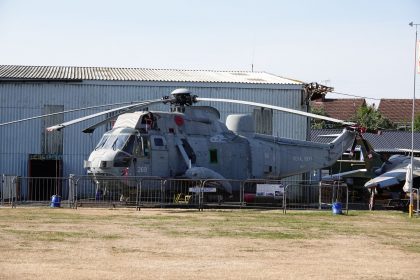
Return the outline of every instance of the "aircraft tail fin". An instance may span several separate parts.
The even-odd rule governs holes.
[[[333,145],[333,147],[330,151],[331,164],[333,163],[341,157],[344,152],[348,149],[355,139],[356,135],[356,132],[352,130],[348,129],[344,129],[342,133],[336,138],[335,138],[333,142],[329,143]]]
[[[374,151],[374,150],[371,144],[365,139],[360,135],[356,138],[354,145],[352,146],[355,147],[356,143],[361,146],[361,152],[364,158],[367,171],[369,172],[373,172],[377,169],[381,167],[382,165],[386,160],[383,156]]]

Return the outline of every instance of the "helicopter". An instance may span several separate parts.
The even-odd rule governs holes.
[[[143,177],[154,176],[166,178],[211,179],[231,179],[240,180],[257,178],[262,179],[277,179],[307,172],[333,164],[353,142],[358,132],[353,123],[287,108],[260,103],[228,99],[200,98],[186,89],[176,89],[171,94],[160,99],[147,101],[123,107],[124,111],[85,129],[84,133],[91,133],[98,127],[110,121],[115,120],[113,127],[104,134],[84,164],[88,174],[99,181],[104,177],[139,176]],[[346,125],[341,134],[329,144],[322,144],[306,141],[289,139],[255,133],[253,118],[246,114],[235,114],[227,116],[226,123],[220,122],[220,113],[216,108],[208,106],[198,106],[193,104],[206,101],[235,103],[263,107],[271,109],[314,118],[321,118]],[[122,108],[118,108],[77,119],[47,128],[48,131],[60,130],[70,125],[111,112],[116,112]],[[156,103],[170,104],[169,112],[159,111],[138,110]],[[233,191],[231,183],[223,182],[217,187],[222,193],[231,195]],[[122,184],[127,184],[127,180],[122,180]]]

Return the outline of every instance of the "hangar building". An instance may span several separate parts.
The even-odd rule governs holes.
[[[139,68],[72,67],[52,66],[22,66],[0,65],[0,123],[51,113],[106,104],[155,99],[167,95],[176,88],[189,88],[192,93],[202,97],[227,98],[272,104],[299,110],[308,111],[305,83],[262,72],[183,70],[145,69]],[[107,127],[101,127],[91,134],[82,133],[83,129],[107,117],[103,116],[90,121],[72,126],[58,132],[46,132],[46,127],[86,115],[116,107],[110,105],[102,108],[82,110],[8,125],[0,126],[0,174],[15,175],[26,177],[66,177],[70,174],[87,174],[83,168],[83,162],[94,148]],[[308,139],[308,118],[270,110],[241,105],[216,103],[202,104],[215,106],[221,113],[222,122],[231,113],[253,113],[257,132],[303,140]],[[150,110],[169,110],[163,105],[153,105]]]

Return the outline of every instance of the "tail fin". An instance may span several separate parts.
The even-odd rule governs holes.
[[[370,143],[360,135],[356,137],[357,145],[358,143],[361,147],[361,151],[365,161],[366,168],[368,172],[373,172],[378,169],[381,168],[382,164],[387,160],[385,158],[376,152],[374,150]]]

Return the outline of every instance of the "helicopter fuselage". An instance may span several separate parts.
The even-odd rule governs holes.
[[[226,124],[219,121],[220,115],[216,108],[204,106],[193,106],[167,112],[154,112],[142,111],[123,114],[118,117],[112,130],[106,132],[95,149],[85,163],[88,173],[95,176],[138,176],[183,177],[201,179],[233,179],[264,178],[277,179],[301,173],[331,165],[352,142],[355,136],[354,131],[345,131],[333,142],[329,144],[322,144],[305,141],[288,139],[256,134],[253,128],[253,118],[248,115],[235,115],[229,116]]]
[[[210,107],[194,107],[194,109],[188,107],[185,113],[175,112],[139,112],[129,113],[119,116],[112,130],[106,132],[85,164],[89,174],[120,176],[124,175],[137,176],[179,177],[184,175],[187,169],[195,166],[206,167],[218,173],[241,179],[249,177],[250,172],[249,155],[249,147],[247,139],[238,135],[227,129],[225,125],[218,121],[218,112]]]

